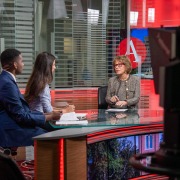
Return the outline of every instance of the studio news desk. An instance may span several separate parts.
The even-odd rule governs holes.
[[[78,180],[113,179],[112,176],[120,176],[132,178],[142,175],[143,173],[135,170],[127,164],[129,157],[136,153],[144,153],[147,149],[149,147],[148,151],[156,151],[159,147],[159,142],[163,129],[163,110],[140,109],[136,111],[129,110],[124,112],[107,112],[101,109],[97,110],[77,111],[81,113],[87,113],[88,125],[59,125],[51,124],[55,131],[50,132],[39,136],[34,137],[35,157],[35,180]],[[118,171],[111,173],[116,170],[111,168],[116,164]],[[127,175],[122,175],[121,170],[126,171]],[[127,165],[127,170],[121,167]],[[127,155],[121,154],[128,151]],[[119,165],[121,161],[123,165]],[[154,141],[150,141],[153,139],[154,137]]]

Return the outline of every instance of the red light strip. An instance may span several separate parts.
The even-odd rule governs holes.
[[[131,180],[167,180],[170,178],[168,177],[155,174],[147,174],[149,175],[145,175],[135,178],[128,179]]]
[[[64,139],[60,139],[59,142],[59,180],[64,180],[65,179],[64,174]]]
[[[87,135],[87,143],[89,144],[97,142],[104,140],[120,137],[122,137],[134,135],[139,135],[144,133],[161,132],[163,129],[163,124],[153,124],[155,125],[140,126],[136,126],[122,127],[114,129],[106,130],[101,132],[97,132],[92,134]]]

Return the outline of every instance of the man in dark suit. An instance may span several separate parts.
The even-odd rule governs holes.
[[[2,68],[3,69],[0,75],[0,134],[1,138],[0,145],[2,147],[25,146],[33,145],[33,141],[32,137],[48,132],[43,128],[46,121],[53,120],[58,120],[60,117],[60,113],[54,112],[47,114],[42,114],[44,113],[30,111],[29,107],[27,103],[21,94],[19,89],[16,83],[16,75],[21,74],[24,66],[23,59],[21,52],[15,49],[7,49],[2,52],[0,57]]]

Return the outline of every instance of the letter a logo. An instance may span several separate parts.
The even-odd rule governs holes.
[[[128,55],[128,57],[130,58],[132,65],[132,69],[137,68],[138,65],[139,57],[141,57],[141,63],[143,63],[146,57],[146,49],[145,45],[140,39],[131,37],[130,40],[129,45],[130,45],[128,50],[127,47],[127,39],[122,40],[118,46],[116,50],[116,55]]]

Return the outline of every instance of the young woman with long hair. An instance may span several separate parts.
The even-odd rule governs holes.
[[[24,96],[29,105],[31,110],[38,111],[46,113],[52,112],[54,110],[59,110],[65,112],[69,112],[74,111],[74,105],[68,105],[64,108],[59,108],[61,109],[54,108],[51,104],[51,100],[50,89],[49,84],[52,82],[53,78],[53,74],[56,68],[55,63],[55,56],[47,52],[43,52],[39,54],[38,54],[37,58],[36,58],[32,73],[28,81],[25,92]]]

